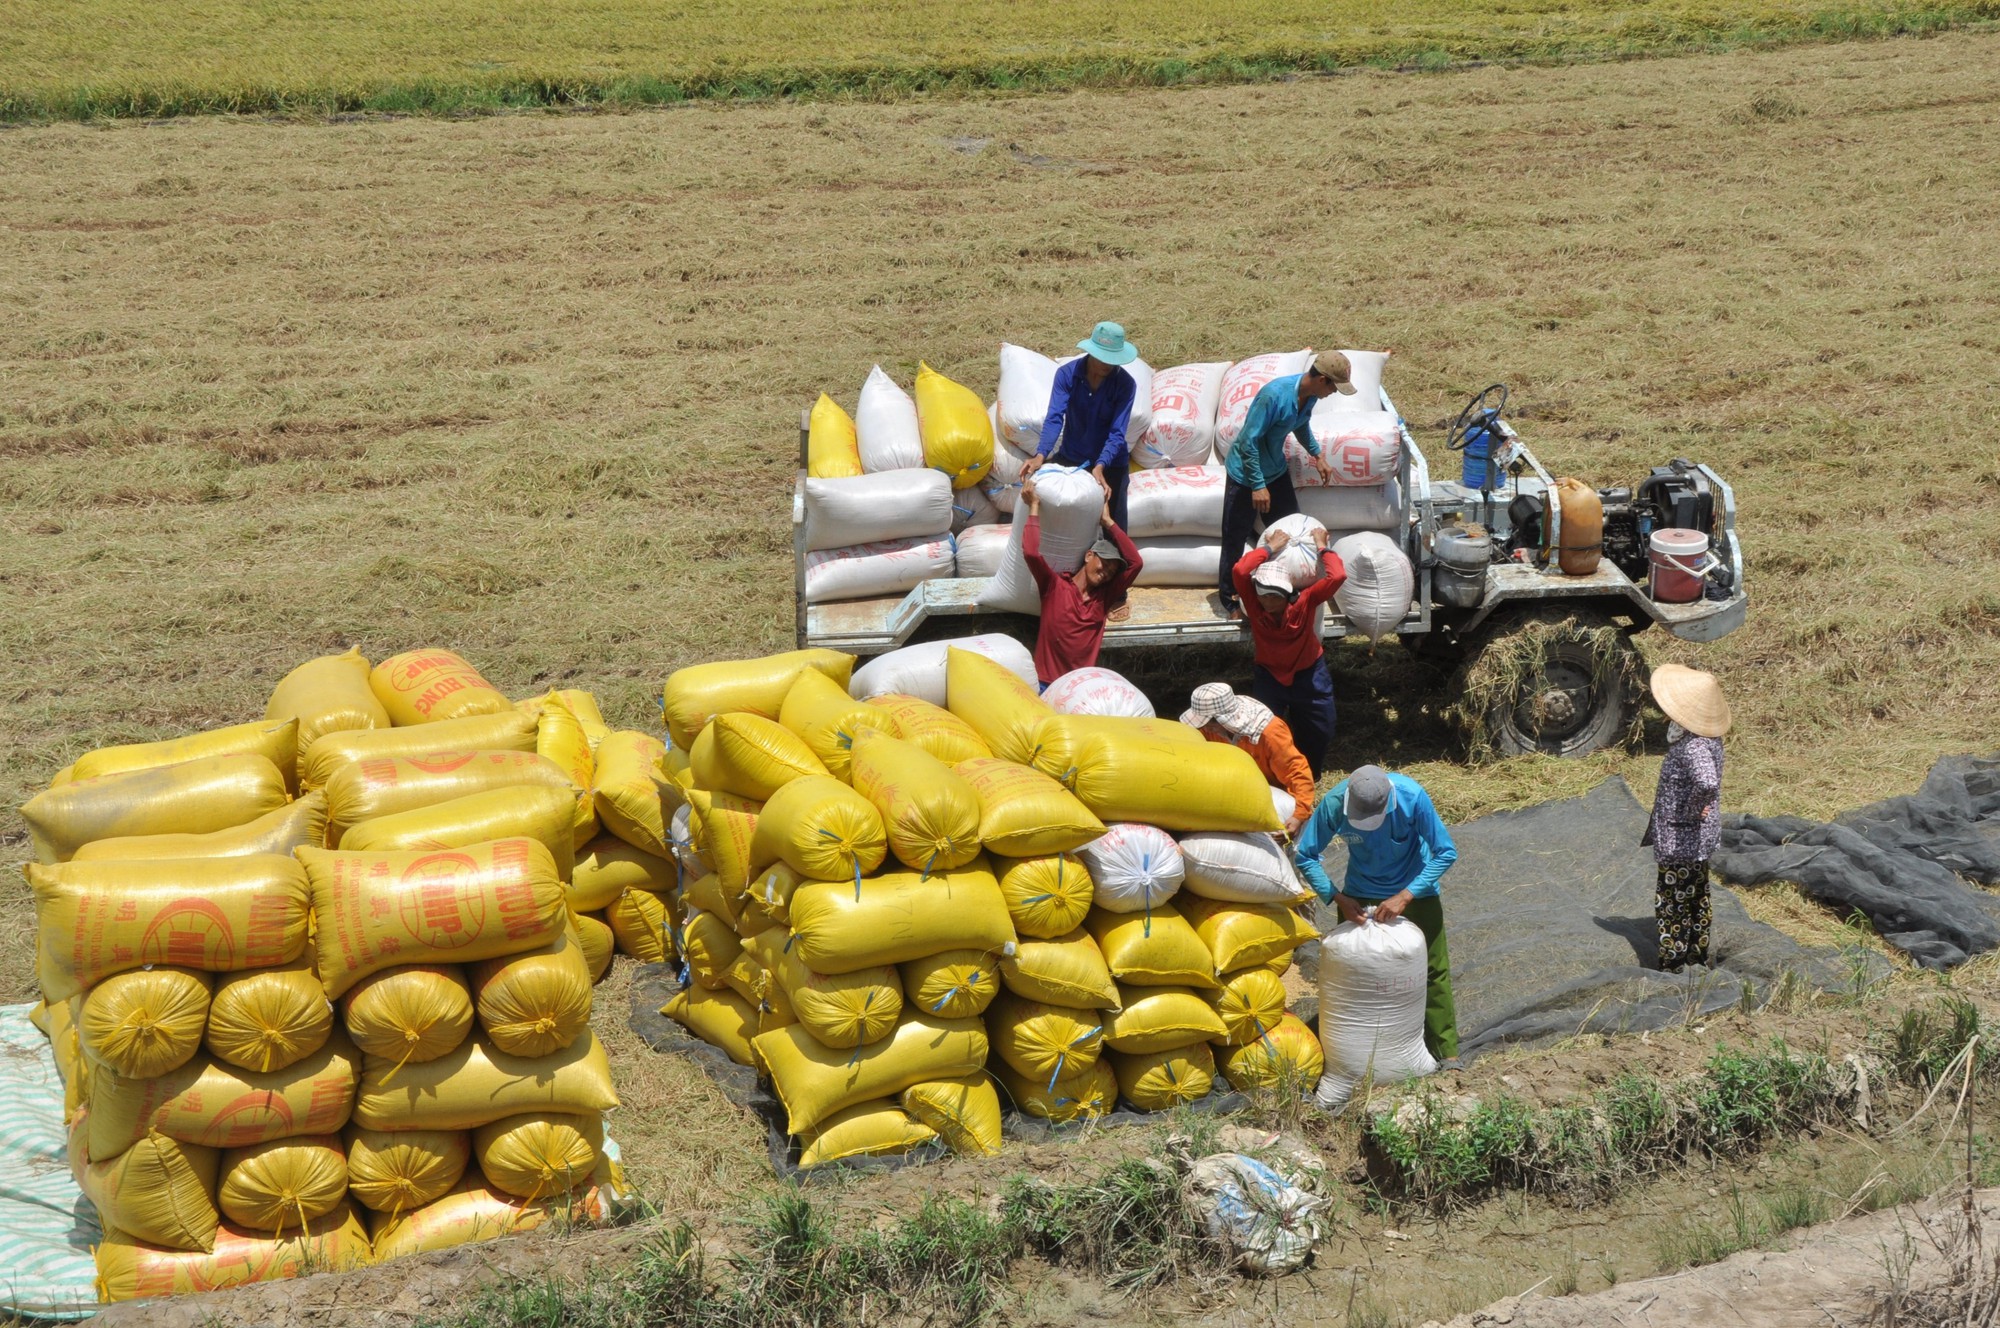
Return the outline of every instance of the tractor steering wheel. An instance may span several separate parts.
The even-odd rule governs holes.
[[[1462,451],[1469,444],[1471,431],[1477,427],[1483,427],[1490,431],[1504,410],[1509,396],[1509,390],[1504,383],[1494,383],[1473,397],[1458,414],[1449,429],[1447,447],[1451,451]],[[1489,401],[1497,392],[1498,398],[1489,405]]]

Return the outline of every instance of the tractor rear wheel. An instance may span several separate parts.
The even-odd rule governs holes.
[[[1543,608],[1511,619],[1486,636],[1456,675],[1454,712],[1473,758],[1540,753],[1573,759],[1615,744],[1628,736],[1635,716],[1645,670],[1641,656],[1627,634],[1605,616],[1588,610],[1551,611]]]

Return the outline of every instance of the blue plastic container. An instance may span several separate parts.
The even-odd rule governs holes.
[[[1504,485],[1503,474],[1496,462],[1488,461],[1493,437],[1484,426],[1475,425],[1466,432],[1467,443],[1462,452],[1461,484],[1470,489],[1501,489]]]

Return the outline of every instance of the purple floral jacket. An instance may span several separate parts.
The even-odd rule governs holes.
[[[1689,735],[1669,748],[1661,768],[1652,817],[1641,845],[1652,845],[1658,862],[1707,862],[1719,846],[1721,817],[1719,799],[1724,759],[1721,740]]]

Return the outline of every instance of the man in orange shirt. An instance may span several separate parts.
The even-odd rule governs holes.
[[[1181,716],[1182,722],[1200,730],[1211,741],[1232,743],[1251,755],[1269,783],[1287,792],[1296,804],[1284,830],[1292,836],[1313,812],[1315,784],[1309,763],[1296,746],[1290,727],[1267,706],[1251,697],[1237,695],[1227,683],[1213,682],[1198,687],[1192,692],[1190,708]]]

